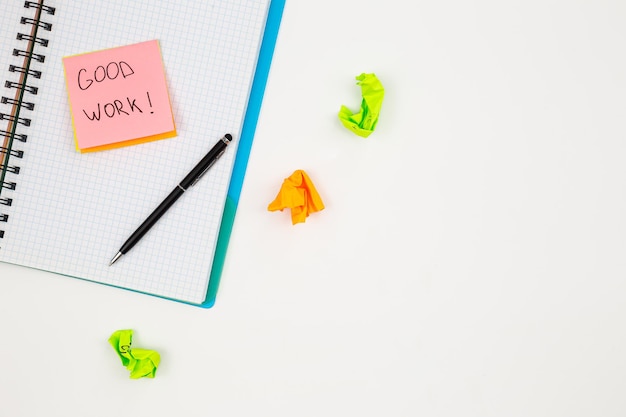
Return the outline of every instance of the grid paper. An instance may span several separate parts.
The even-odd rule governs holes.
[[[35,104],[31,126],[17,131],[28,134],[28,142],[17,146],[26,152],[19,162],[21,173],[10,179],[18,183],[16,191],[1,193],[14,199],[13,205],[0,211],[9,212],[9,222],[2,226],[6,235],[0,242],[0,260],[192,303],[204,302],[218,233],[270,1],[266,0],[164,1],[84,0],[79,3],[50,0],[46,4],[57,8],[54,16],[43,14],[43,20],[53,24],[52,31],[39,33],[50,40],[48,48],[37,47],[35,52],[47,55],[45,63],[32,65],[43,72],[41,79],[28,81],[39,88],[39,94],[27,98]],[[80,154],[75,149],[61,57],[145,41],[159,39],[178,137],[110,151]],[[130,252],[110,268],[108,263],[124,241],[225,133],[231,133],[235,139],[224,155],[202,179],[180,199]],[[19,22],[22,16],[31,17],[35,12],[24,8],[24,0],[10,0],[0,31],[0,71],[20,62],[11,52],[20,42],[15,40],[17,30],[27,31]]]

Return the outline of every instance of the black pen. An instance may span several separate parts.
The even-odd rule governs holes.
[[[190,172],[153,212],[148,217],[128,239],[122,246],[110,262],[109,266],[116,262],[120,257],[132,249],[135,245],[162,216],[180,197],[189,188],[197,183],[200,179],[222,155],[225,151],[227,146],[232,140],[232,135],[226,134],[223,138],[214,145],[208,153]]]

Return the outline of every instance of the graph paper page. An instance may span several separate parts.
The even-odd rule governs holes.
[[[45,63],[33,63],[32,67],[42,71],[42,76],[28,83],[38,87],[38,94],[24,94],[35,107],[29,114],[31,125],[17,130],[28,135],[27,143],[14,143],[14,148],[24,150],[22,159],[12,158],[11,162],[21,166],[19,175],[6,173],[6,181],[16,182],[16,190],[3,190],[2,197],[12,197],[12,206],[1,209],[9,215],[0,244],[0,260],[192,303],[204,302],[216,243],[238,143],[268,11],[269,0],[162,1],[86,0],[79,2],[48,0],[45,4],[56,8],[54,15],[42,14],[42,20],[52,24],[52,31],[39,31],[40,36],[49,39],[49,46],[35,49],[45,56]],[[114,150],[83,154],[76,152],[62,62],[62,57],[145,41],[159,39],[178,137]],[[234,139],[224,155],[199,182],[186,193],[127,255],[109,268],[109,261],[127,238],[225,133],[231,133]],[[2,49],[0,71],[22,61],[10,51],[20,46],[15,32],[31,30],[20,22],[20,17],[32,15],[21,0],[8,0],[8,10],[3,11],[3,27],[0,31]],[[6,72],[6,80],[15,74]]]

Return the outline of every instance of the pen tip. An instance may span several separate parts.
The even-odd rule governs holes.
[[[119,251],[112,259],[109,264],[109,266],[113,265],[122,255],[121,251],[120,253]]]
[[[232,135],[230,134],[225,134],[224,138],[225,136],[225,138],[228,142],[232,141]]]

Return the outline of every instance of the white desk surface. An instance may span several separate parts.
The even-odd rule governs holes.
[[[626,412],[626,178],[624,169],[626,157],[626,2],[616,0],[444,1],[290,1],[286,7],[216,305],[207,310],[42,272],[0,263],[0,416],[221,416],[460,416],[527,417],[624,416]],[[353,78],[362,72],[376,72],[387,90],[378,129],[367,139],[357,137],[339,124],[336,114],[343,103],[357,110],[361,94]],[[292,227],[288,213],[270,213],[266,209],[284,179],[296,169],[306,169],[322,195],[327,209]],[[131,380],[106,340],[115,329],[134,328],[134,346],[158,349],[163,361],[154,380]]]

